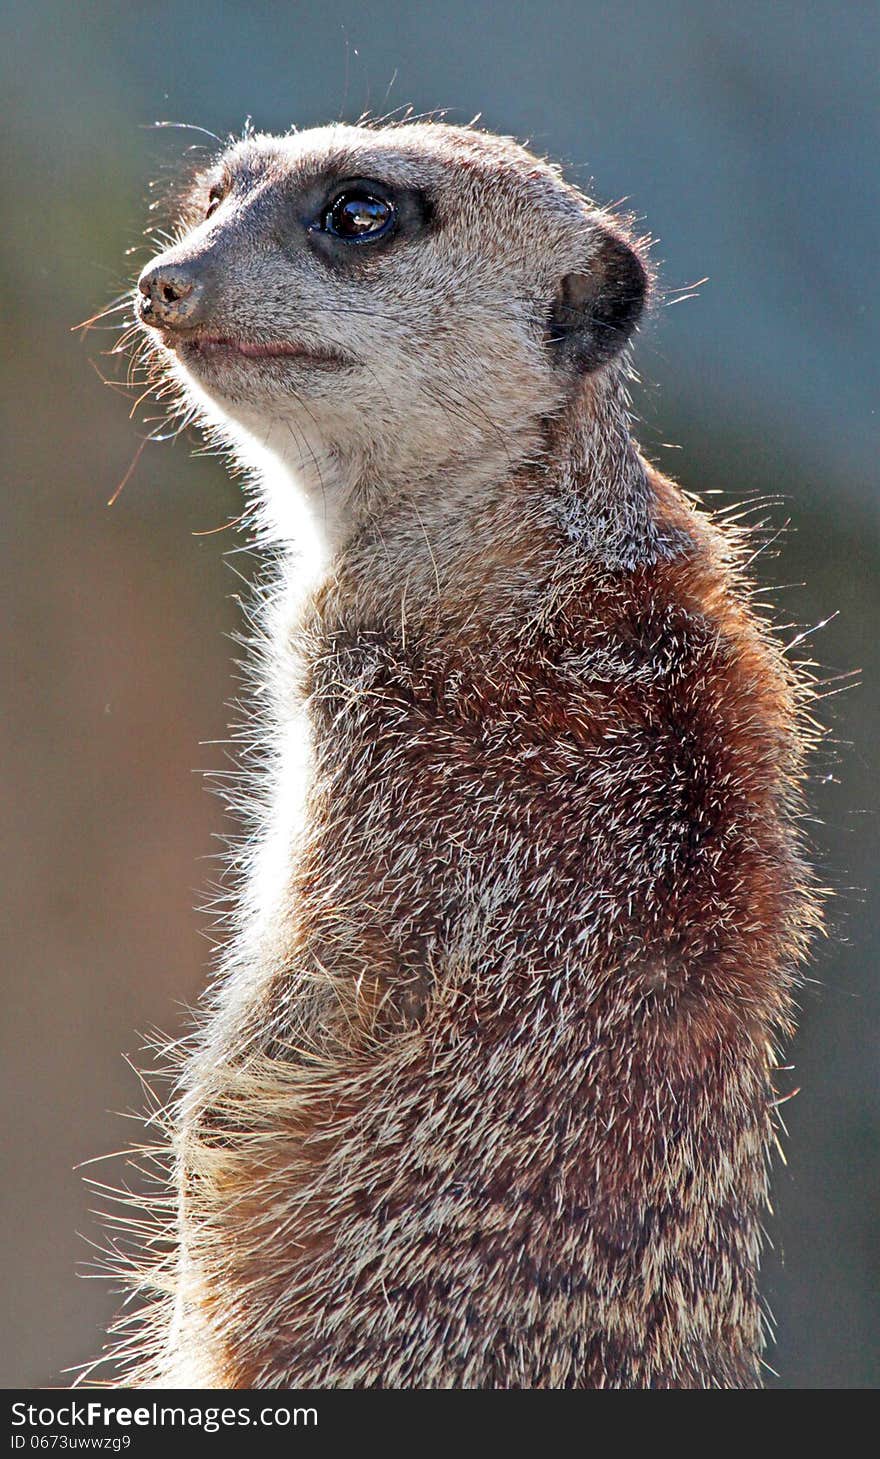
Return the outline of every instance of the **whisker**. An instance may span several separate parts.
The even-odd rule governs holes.
[[[101,320],[129,306],[130,302],[130,295],[127,291],[125,294],[120,295],[108,305],[106,309],[77,324],[70,327],[72,333],[82,330],[87,330]]]
[[[150,438],[146,437],[140,443],[136,451],[133,459],[129,467],[113,493],[107,503],[108,507],[112,507],[118,499],[122,491],[131,477]]]
[[[223,139],[208,129],[198,125],[169,120],[157,120],[152,123],[144,124],[145,129],[174,129],[194,131],[208,137],[220,146],[224,145]]]

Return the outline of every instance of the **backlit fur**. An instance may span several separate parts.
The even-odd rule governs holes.
[[[749,1387],[759,1384],[762,1331],[757,1274],[772,1125],[774,1050],[792,1031],[792,985],[818,916],[797,830],[806,735],[802,687],[751,606],[740,545],[642,459],[629,431],[626,350],[589,369],[547,332],[561,279],[597,272],[604,239],[631,250],[648,280],[645,252],[625,227],[512,140],[431,122],[247,137],[195,182],[167,267],[197,263],[208,281],[205,327],[226,338],[299,341],[344,352],[347,366],[274,359],[192,364],[171,338],[150,336],[155,359],[252,478],[278,570],[259,612],[258,711],[237,929],[185,1064],[173,1122],[175,1210],[170,1255],[142,1278],[158,1291],[125,1361],[133,1382],[234,1387]],[[385,178],[431,197],[431,220],[421,236],[338,267],[290,240],[301,191],[323,175]],[[223,201],[204,219],[208,187],[221,177]]]

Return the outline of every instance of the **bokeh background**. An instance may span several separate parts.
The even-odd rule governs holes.
[[[839,614],[810,641],[826,675],[862,670],[862,685],[824,703],[837,763],[823,759],[814,784],[815,836],[824,876],[836,890],[833,937],[818,953],[792,1058],[801,1094],[786,1106],[788,1168],[778,1167],[764,1286],[779,1334],[771,1359],[782,1387],[874,1387],[880,1372],[877,903],[874,875],[877,829],[878,649],[877,309],[879,8],[873,3],[539,0],[444,3],[161,3],[7,0],[2,16],[2,394],[5,497],[0,570],[6,662],[2,727],[4,895],[2,1252],[6,1287],[0,1383],[57,1384],[65,1367],[95,1355],[117,1298],[106,1282],[82,1280],[98,1230],[78,1162],[125,1145],[138,1131],[118,1113],[142,1108],[142,1094],[129,1065],[153,1025],[174,1033],[203,982],[210,946],[194,906],[210,882],[224,812],[196,772],[222,766],[239,582],[224,555],[238,544],[234,530],[198,537],[238,515],[238,493],[217,460],[192,455],[196,440],[149,446],[113,509],[105,505],[150,426],[95,371],[120,377],[110,333],[72,334],[70,328],[118,293],[142,260],[148,184],[202,137],[150,127],[161,119],[238,132],[249,114],[260,128],[285,129],[412,104],[515,133],[559,158],[605,202],[626,197],[652,230],[670,297],[708,274],[698,298],[658,311],[639,341],[641,437],[649,454],[688,487],[726,503],[766,493],[786,498],[768,516],[786,531],[756,566],[792,624],[808,627]]]

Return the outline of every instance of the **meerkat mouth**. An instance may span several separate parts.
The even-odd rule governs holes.
[[[216,363],[289,359],[311,365],[328,366],[344,366],[354,364],[352,358],[337,350],[321,346],[300,344],[292,341],[260,341],[241,339],[223,335],[194,334],[186,337],[164,336],[164,342],[187,359],[200,359]]]

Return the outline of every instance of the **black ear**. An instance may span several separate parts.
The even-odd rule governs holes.
[[[638,322],[644,308],[648,279],[644,264],[632,247],[622,238],[603,228],[588,272],[568,273],[561,281],[552,305],[547,327],[548,342],[561,360],[582,371],[593,371],[620,353]]]

